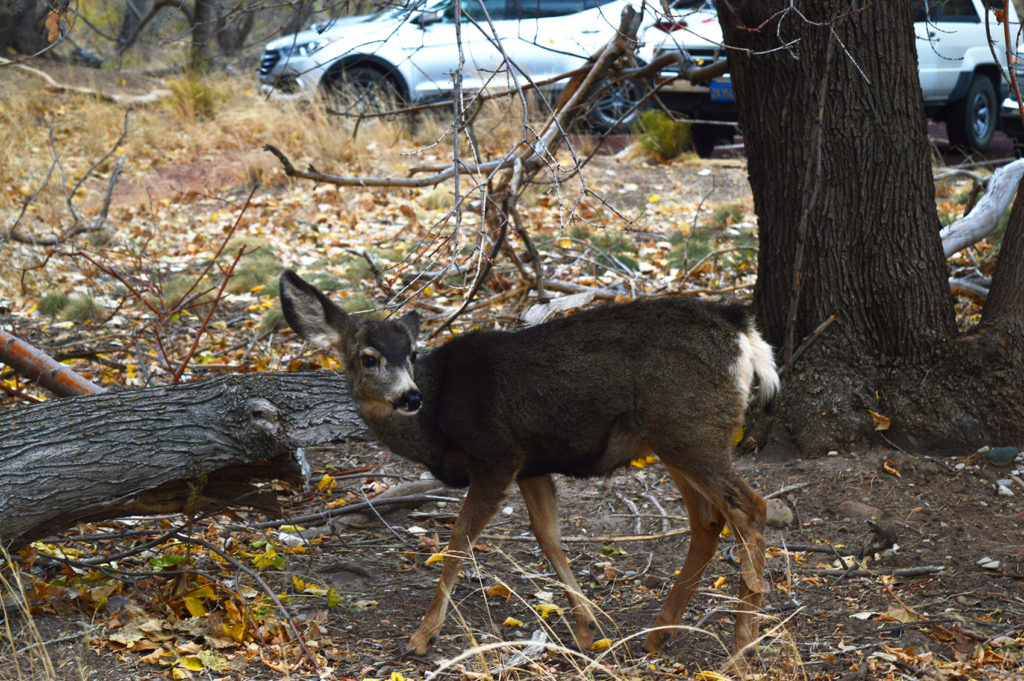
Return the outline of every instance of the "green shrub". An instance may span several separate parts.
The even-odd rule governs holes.
[[[692,148],[692,143],[690,125],[673,119],[659,108],[640,112],[638,125],[642,134],[639,140],[642,147],[661,162],[673,159]]]

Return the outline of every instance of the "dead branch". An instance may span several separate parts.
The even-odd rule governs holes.
[[[106,93],[93,89],[75,85],[69,85],[60,83],[43,71],[30,66],[0,57],[0,66],[11,65],[37,76],[45,81],[47,89],[54,92],[63,93],[81,94],[119,105],[128,106],[138,106],[156,103],[172,94],[169,90],[161,88],[155,89],[144,95],[128,95],[116,93]]]
[[[0,360],[22,375],[60,397],[65,397],[100,393],[105,392],[103,388],[83,377],[66,366],[58,362],[36,347],[0,329]]]
[[[1024,174],[1024,159],[1020,159],[997,169],[989,180],[987,190],[970,213],[947,226],[940,231],[944,254],[948,257],[982,239],[994,230],[999,221],[1016,192],[1018,184]]]

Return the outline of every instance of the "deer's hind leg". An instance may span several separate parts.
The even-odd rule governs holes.
[[[704,568],[713,555],[722,523],[727,522],[735,536],[740,552],[740,582],[735,617],[733,654],[730,662],[735,672],[741,675],[746,671],[746,658],[752,654],[759,634],[757,616],[762,601],[765,546],[764,536],[765,502],[733,469],[730,461],[723,467],[704,471],[699,477],[671,464],[666,464],[686,502],[691,521],[691,544],[684,567],[657,619],[657,626],[668,626],[677,624],[688,601],[696,588]],[[648,651],[657,650],[664,638],[652,641],[653,631],[648,637]]]
[[[596,621],[574,576],[562,546],[558,524],[557,504],[553,482],[550,475],[520,479],[518,483],[529,513],[531,528],[540,547],[563,585],[575,619],[575,635],[577,646],[582,650],[588,650],[593,643]]]
[[[707,565],[713,557],[718,544],[718,537],[725,523],[724,515],[693,487],[679,468],[666,464],[670,475],[680,491],[687,507],[691,530],[689,549],[683,566],[655,621],[654,628],[648,633],[644,647],[647,652],[654,653],[660,650],[665,641],[672,637],[686,607],[698,587],[702,575]]]

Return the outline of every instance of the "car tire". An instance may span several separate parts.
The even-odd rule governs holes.
[[[716,145],[721,142],[731,139],[734,131],[732,127],[718,125],[696,124],[692,124],[690,128],[691,141],[694,150],[700,158],[707,158],[711,156]]]
[[[634,129],[639,115],[640,107],[636,106],[644,98],[644,85],[634,80],[621,80],[613,82],[606,82],[600,85],[599,94],[587,116],[586,123],[589,128],[600,133],[628,133]]]
[[[330,106],[345,113],[356,115],[372,115],[392,110],[401,103],[401,98],[394,83],[383,70],[371,66],[358,65],[345,68],[335,69],[324,78],[322,90]]]
[[[965,97],[950,106],[946,122],[948,138],[951,144],[958,145],[974,151],[984,151],[989,145],[996,130],[998,113],[995,86],[988,76],[976,73],[969,85]]]

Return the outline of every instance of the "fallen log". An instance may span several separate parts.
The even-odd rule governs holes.
[[[353,440],[369,440],[369,435],[350,398],[347,381],[339,372],[316,372],[233,374],[208,381],[133,390],[124,390],[49,401],[0,412],[0,542],[10,551],[78,523],[126,516],[176,512],[193,513],[229,506],[243,506],[276,511],[276,498],[253,483],[275,479],[295,482],[302,479],[302,447]]]

